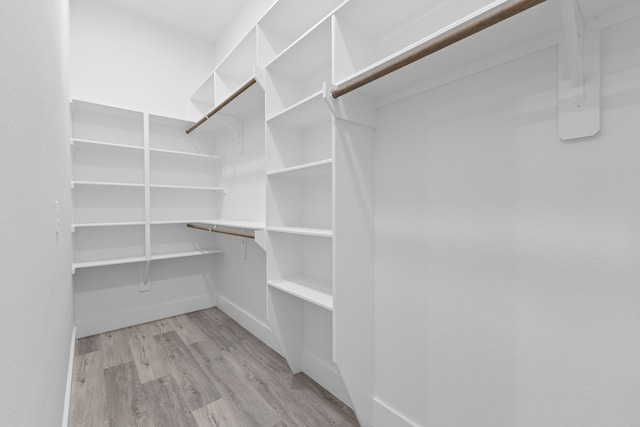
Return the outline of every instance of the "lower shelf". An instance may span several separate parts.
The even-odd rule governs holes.
[[[142,262],[144,262],[147,260],[144,256],[141,257],[134,257],[126,258],[112,259],[92,261],[87,261],[75,263],[72,264],[72,270],[75,271],[74,269],[85,268],[114,265]]]
[[[330,285],[314,280],[308,278],[296,277],[295,278],[279,279],[267,281],[269,286],[294,296],[325,309],[331,311],[333,310],[333,296],[319,289],[330,289]]]
[[[158,254],[152,255],[148,260],[145,256],[139,257],[121,258],[102,260],[79,262],[72,264],[72,271],[75,272],[75,269],[117,265],[150,261],[172,259],[206,255],[224,253],[224,250],[213,248],[211,249],[202,249],[186,251],[182,251],[162,254]]]
[[[323,237],[332,237],[334,232],[330,229],[324,229],[304,227],[277,227],[268,227],[267,230],[273,232],[293,234],[312,236]]]
[[[162,254],[158,254],[152,255],[150,259],[151,261],[158,260],[172,259],[179,258],[196,256],[214,254],[223,253],[224,251],[220,249],[202,249],[198,250],[186,251]]]

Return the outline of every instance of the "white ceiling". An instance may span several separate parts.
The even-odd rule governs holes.
[[[215,43],[227,26],[248,0],[102,0],[108,3],[142,16]]]

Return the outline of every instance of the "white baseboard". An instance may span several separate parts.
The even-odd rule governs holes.
[[[226,314],[279,354],[284,355],[271,329],[268,325],[257,319],[239,306],[225,297],[218,295],[217,302],[217,307]]]
[[[329,363],[306,351],[302,352],[302,371],[319,384],[330,392],[348,406],[353,407],[351,400],[341,376],[337,368],[333,363]]]
[[[421,427],[420,425],[412,421],[402,414],[377,397],[374,398],[373,419],[373,426],[376,427]]]
[[[65,396],[63,412],[62,427],[68,427],[69,412],[70,408],[71,390],[72,385],[73,365],[74,358],[75,352],[75,348],[77,329],[75,326],[72,328],[71,341],[69,355],[67,378],[65,392]]]
[[[202,296],[170,302],[165,304],[156,305],[123,312],[115,312],[102,316],[90,319],[83,320],[76,322],[77,332],[78,338],[89,336],[126,327],[144,323],[186,313],[209,308],[215,306],[216,300],[216,295],[202,295]]]

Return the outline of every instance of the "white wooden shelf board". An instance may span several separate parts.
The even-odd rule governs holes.
[[[149,188],[156,189],[166,189],[189,190],[193,190],[214,191],[224,191],[224,188],[220,187],[196,186],[172,185],[151,184]]]
[[[130,226],[134,226],[145,225],[145,222],[107,222],[103,223],[86,223],[72,224],[72,230],[79,228],[109,227]]]
[[[71,181],[71,188],[78,186],[91,186],[114,187],[121,187],[140,188],[144,188],[145,186],[144,184],[128,183],[106,182],[90,181]]]
[[[214,71],[210,71],[212,72],[204,79],[202,83],[189,99],[194,103],[209,104],[213,104],[214,94]]]
[[[151,226],[152,225],[169,225],[178,224],[197,223],[201,223],[204,221],[202,220],[194,220],[190,219],[184,220],[180,219],[182,220],[164,220],[150,221]],[[204,220],[207,221],[209,220]]]
[[[150,261],[181,258],[197,256],[215,254],[224,253],[224,251],[216,248],[210,249],[203,249],[187,251],[182,251],[170,253],[162,254],[155,254],[150,257]]]
[[[283,47],[280,52],[286,49],[297,40],[301,38],[311,27],[315,26],[317,22],[326,20],[333,12],[349,0],[328,0],[309,2],[301,2],[297,0],[279,0],[272,6],[258,22],[258,25],[263,28],[263,31],[270,33],[278,33],[278,38],[289,40],[288,46]],[[281,25],[284,21],[288,25]]]
[[[182,156],[191,158],[195,158],[212,160],[216,160],[220,158],[220,156],[214,155],[187,152],[153,148],[148,151],[153,154],[165,155],[174,156]]]
[[[269,70],[277,70],[293,76],[307,76],[315,74],[320,70],[325,69],[330,70],[331,66],[331,20],[327,17],[316,24],[301,36],[269,63],[266,67]],[[323,47],[325,47],[325,52],[321,52]]]
[[[71,138],[71,146],[75,148],[76,147],[100,148],[102,149],[125,150],[134,150],[142,152],[144,149],[144,147],[131,145],[119,144],[107,142],[75,138]]]
[[[311,126],[330,118],[330,111],[323,98],[323,91],[321,90],[276,114],[267,120],[268,123],[282,125],[294,128],[301,128]]]
[[[300,165],[268,172],[267,176],[292,178],[308,178],[322,176],[331,174],[333,159],[327,159],[319,161]]]
[[[241,220],[225,219],[214,219],[216,220],[193,221],[193,222],[205,225],[222,226],[224,227],[239,228],[250,230],[259,230],[265,228],[265,223],[258,221]]]
[[[132,263],[144,262],[147,260],[146,257],[132,257],[128,258],[124,258],[103,260],[91,261],[80,262],[71,264],[73,269],[87,268],[103,266],[118,265]]]
[[[271,280],[267,282],[269,286],[299,298],[313,304],[331,311],[333,310],[333,296],[317,289],[329,289],[331,288],[330,284],[319,285],[318,282],[308,278],[297,277],[293,278]]]
[[[267,230],[273,232],[311,236],[320,237],[333,237],[333,231],[329,229],[323,229],[300,227],[267,227]]]
[[[433,54],[417,61],[386,76],[359,88],[357,92],[383,102],[377,102],[378,106],[423,90],[427,90],[485,69],[516,57],[519,51],[528,52],[522,48],[530,45],[535,51],[535,44],[538,40],[541,48],[545,47],[545,39],[552,38],[556,44],[562,34],[562,15],[559,2],[544,2],[534,7]],[[372,64],[337,82],[337,86],[368,71],[431,39],[443,30],[440,30]],[[586,0],[580,4],[582,12],[589,11],[591,15],[585,14],[585,20],[591,18],[593,13],[618,7],[628,0],[617,0],[595,7],[596,0]],[[502,56],[512,51],[511,56]]]

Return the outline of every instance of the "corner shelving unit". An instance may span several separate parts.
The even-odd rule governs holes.
[[[72,103],[72,136],[70,145],[72,156],[72,179],[74,260],[71,269],[108,266],[220,253],[210,236],[207,242],[196,239],[187,231],[181,234],[167,229],[185,224],[194,218],[210,218],[215,216],[224,189],[219,186],[217,173],[219,157],[216,153],[215,134],[203,130],[200,135],[187,140],[183,130],[189,123],[181,120],[77,100]],[[163,227],[158,223],[164,220]]]

